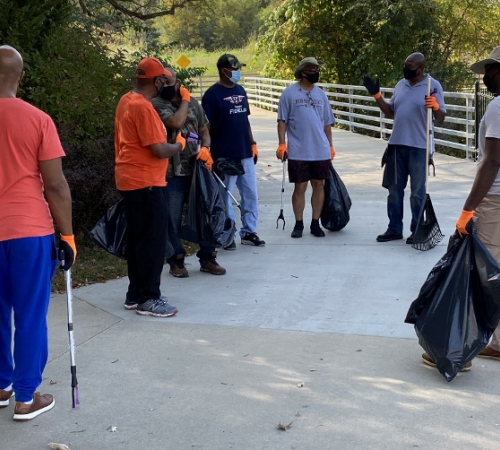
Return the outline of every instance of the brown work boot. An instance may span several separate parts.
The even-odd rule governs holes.
[[[175,260],[171,265],[170,263],[170,268],[169,273],[178,278],[184,278],[189,277],[189,274],[184,264],[184,255],[177,255]]]
[[[16,421],[25,421],[30,420],[45,412],[46,412],[53,408],[55,404],[55,401],[52,395],[48,394],[40,394],[39,392],[35,392],[32,404],[28,404],[21,402],[16,402],[13,419]]]
[[[477,356],[483,358],[491,359],[495,360],[500,361],[500,351],[495,350],[488,346],[485,349],[480,352]]]
[[[14,391],[12,390],[8,391],[1,389],[0,390],[0,408],[4,408],[8,406],[10,402],[10,398],[14,396]]]
[[[199,261],[201,265],[200,271],[210,273],[216,275],[223,275],[226,273],[226,269],[221,266],[217,263],[216,258],[217,252],[213,252],[210,256]]]
[[[436,364],[432,359],[429,354],[423,352],[422,357],[422,361],[428,366],[436,368]],[[466,372],[470,371],[472,367],[472,363],[470,361],[459,371],[462,372]]]

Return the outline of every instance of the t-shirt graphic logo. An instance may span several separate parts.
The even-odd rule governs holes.
[[[236,104],[238,104],[242,102],[245,97],[246,96],[238,95],[232,95],[232,96],[224,98],[223,100],[228,101],[231,103]]]

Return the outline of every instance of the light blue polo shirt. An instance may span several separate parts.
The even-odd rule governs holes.
[[[291,160],[314,161],[331,160],[329,142],[323,128],[334,123],[334,118],[332,110],[325,92],[315,85],[309,93],[301,88],[298,82],[287,87],[283,92],[280,98],[278,108],[278,120],[283,120],[286,124],[288,158]]]
[[[389,140],[389,144],[415,147],[426,149],[426,143],[427,109],[425,106],[425,97],[427,93],[427,80],[430,75],[426,74],[425,78],[420,82],[411,86],[408,80],[404,79],[400,80],[395,87],[393,95],[389,102],[390,106],[394,112],[394,121],[393,130]],[[434,96],[442,111],[446,112],[442,87],[439,82],[431,77],[431,95]],[[431,154],[434,150],[434,142],[431,138]]]

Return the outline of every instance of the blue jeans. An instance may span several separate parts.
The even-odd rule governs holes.
[[[173,263],[178,255],[185,255],[186,253],[179,235],[182,222],[182,213],[189,194],[192,176],[175,176],[167,178],[167,186],[166,190],[168,218],[166,252],[165,256],[169,264]],[[196,255],[202,262],[215,251],[215,247],[201,246]]]
[[[413,233],[416,229],[418,218],[425,195],[426,161],[426,150],[424,149],[406,146],[394,146],[393,153],[389,156],[385,170],[394,174],[394,178],[388,187],[389,193],[387,201],[387,212],[389,220],[388,228],[394,233],[403,234],[403,209],[404,191],[407,185],[409,175],[411,189],[410,204],[412,215],[410,230]]]
[[[42,381],[42,376],[48,357],[48,339],[46,319],[51,292],[51,281],[57,266],[57,252],[53,233],[47,236],[13,239],[0,242],[0,388],[5,390],[12,382],[17,401],[27,402],[32,399],[34,393]],[[13,315],[15,329],[13,354],[11,344]]]
[[[258,217],[258,199],[256,177],[253,157],[247,158],[241,160],[245,172],[243,175],[231,176],[226,176],[224,183],[231,194],[237,185],[241,200],[241,208],[246,212],[241,216],[242,227],[240,231],[241,238],[247,233],[256,233]],[[230,196],[228,195],[226,200],[227,210],[229,217],[235,220],[234,210]]]

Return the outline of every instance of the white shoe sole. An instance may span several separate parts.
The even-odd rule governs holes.
[[[10,402],[10,398],[11,398],[14,396],[14,391],[12,391],[12,393],[10,397],[9,399],[1,401],[0,402],[0,408],[4,408],[8,406],[9,406]]]
[[[241,240],[241,244],[244,245],[249,245],[259,247],[263,247],[266,245],[264,244],[257,245],[250,241]]]
[[[144,311],[137,309],[136,312],[138,315],[149,316],[164,318],[171,317],[177,314],[178,312],[177,308],[174,312],[167,314],[162,314],[156,313],[149,311]]]
[[[29,414],[14,414],[13,419],[13,420],[18,421],[25,421],[30,420],[36,417],[41,414],[50,410],[55,406],[55,399],[53,399],[52,403],[43,408],[33,412]]]

